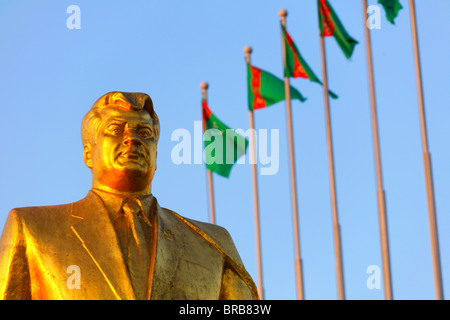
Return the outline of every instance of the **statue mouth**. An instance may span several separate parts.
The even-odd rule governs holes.
[[[145,159],[145,155],[142,153],[135,151],[127,150],[129,151],[120,152],[117,158],[125,157],[127,160],[132,160],[137,161],[135,160]]]
[[[140,153],[134,152],[126,152],[121,155],[123,156],[130,160],[137,160],[142,157],[143,157]]]

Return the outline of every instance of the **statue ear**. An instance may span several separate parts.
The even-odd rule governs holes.
[[[88,168],[92,168],[92,148],[90,144],[86,144],[84,147],[83,152],[83,158],[85,163]]]

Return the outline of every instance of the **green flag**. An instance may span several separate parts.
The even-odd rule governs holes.
[[[204,148],[206,168],[224,177],[228,178],[232,167],[239,158],[247,152],[248,140],[231,129],[218,119],[210,110],[206,101],[203,98],[202,103],[202,112],[204,136]]]
[[[403,8],[399,1],[400,0],[378,0],[378,4],[379,2],[383,7],[386,13],[386,16],[387,20],[394,24],[394,20],[397,16],[399,11]]]
[[[309,79],[310,81],[318,83],[322,86],[322,83],[309,66],[303,58],[300,53],[296,45],[293,41],[290,35],[282,24],[281,26],[284,43],[285,51],[285,70],[284,68],[285,77],[304,78]],[[335,99],[339,97],[331,91],[329,91],[330,96]]]
[[[248,90],[249,108],[250,110],[261,109],[269,106],[285,99],[285,86],[284,81],[270,73],[255,67],[247,63],[248,75]],[[291,99],[296,99],[302,102],[306,100],[298,90],[291,86],[290,91]]]
[[[318,0],[319,16],[319,23],[321,34],[324,37],[333,36],[342,50],[344,54],[347,58],[350,58],[353,52],[355,45],[359,43],[351,37],[347,32],[333,9],[327,0]]]

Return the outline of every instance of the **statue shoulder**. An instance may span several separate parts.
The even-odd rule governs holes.
[[[52,215],[65,212],[70,210],[70,208],[74,204],[70,203],[68,204],[56,205],[42,206],[38,206],[20,207],[12,209],[9,213],[11,217],[22,220],[28,220],[32,219],[37,216],[41,217],[46,216]]]
[[[207,235],[212,239],[226,252],[237,262],[241,265],[243,265],[237,249],[231,235],[230,234],[227,229],[221,226],[209,223],[199,221],[191,219],[185,219],[203,231]]]
[[[30,238],[42,239],[50,238],[55,234],[55,230],[65,225],[69,220],[64,218],[64,216],[69,216],[71,204],[67,204],[65,205],[42,206],[28,207],[21,207],[12,209],[9,213],[1,232],[0,245],[0,251],[5,250],[4,248],[9,248],[19,246],[24,246]]]
[[[168,209],[163,209],[168,213],[176,217],[189,227],[211,245],[217,249],[224,257],[226,270],[233,270],[232,274],[236,274],[247,287],[253,299],[259,299],[256,286],[252,278],[245,268],[230,234],[225,228],[217,225],[186,218]]]
[[[74,202],[63,204],[54,205],[36,206],[20,207],[12,209],[9,213],[9,216],[13,216],[18,218],[27,220],[31,219],[35,216],[51,218],[54,216],[60,218],[65,215],[69,216],[73,207],[83,207],[92,205],[92,202],[95,202],[95,196],[92,192],[88,192],[88,194],[82,199]]]
[[[205,222],[198,221],[193,219],[186,218],[175,212],[165,208],[161,208],[165,211],[169,213],[177,218],[182,222],[187,225],[195,232],[202,237],[208,242],[209,242],[220,251],[230,256],[234,260],[241,265],[243,264],[230,234],[225,228],[217,225]]]
[[[17,225],[25,225],[31,228],[40,226],[45,227],[63,225],[65,221],[69,221],[72,209],[75,206],[86,202],[86,197],[84,199],[71,203],[55,205],[39,206],[18,207],[13,209],[9,212],[5,226],[8,224]]]

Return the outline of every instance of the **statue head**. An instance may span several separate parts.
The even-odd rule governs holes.
[[[83,156],[85,164],[91,169],[93,180],[93,187],[116,193],[151,193],[151,184],[156,168],[157,143],[159,138],[159,120],[154,110],[152,100],[147,94],[141,93],[110,92],[99,98],[82,120],[81,132],[83,147]]]

